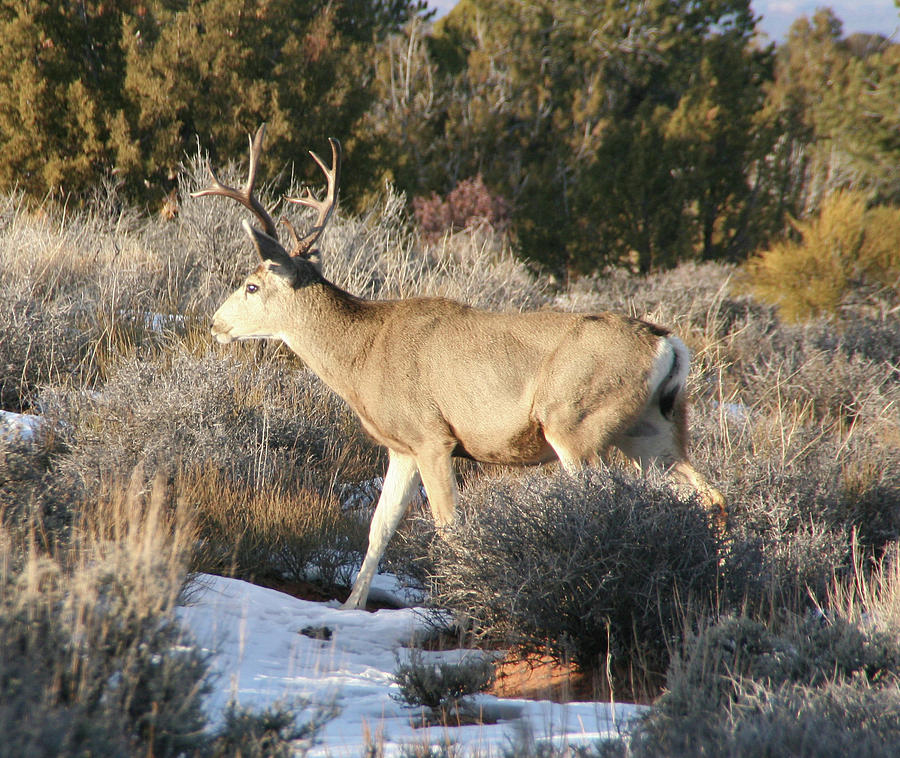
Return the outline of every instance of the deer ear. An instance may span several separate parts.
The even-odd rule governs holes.
[[[269,269],[293,281],[296,276],[296,264],[290,255],[278,241],[265,233],[254,228],[248,221],[244,220],[242,224],[246,232],[252,241],[262,261],[277,264]]]

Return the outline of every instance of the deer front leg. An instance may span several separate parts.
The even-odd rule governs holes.
[[[419,476],[415,459],[409,456],[389,451],[389,463],[381,493],[370,526],[368,548],[350,595],[346,602],[342,605],[342,609],[359,609],[365,607],[371,583],[386,547],[404,514],[419,484]]]

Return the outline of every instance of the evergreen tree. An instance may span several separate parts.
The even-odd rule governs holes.
[[[529,257],[556,268],[588,270],[625,259],[644,270],[690,256],[717,257],[744,252],[757,232],[751,207],[759,194],[750,178],[768,150],[772,133],[758,117],[771,71],[771,52],[753,47],[754,21],[747,0],[653,0],[646,2],[563,0],[464,0],[436,27],[423,68],[440,93],[420,112],[407,137],[417,146],[429,144],[437,165],[407,174],[409,192],[449,192],[460,179],[481,174],[490,187],[512,201],[515,227],[522,250]]]
[[[148,181],[163,189],[173,177],[178,163],[197,135],[218,162],[243,154],[248,134],[261,122],[268,122],[267,159],[271,165],[283,167],[295,161],[300,172],[309,170],[302,157],[308,148],[321,149],[329,135],[341,138],[350,162],[361,142],[353,137],[359,120],[370,104],[369,52],[373,43],[376,3],[365,4],[370,10],[368,20],[361,12],[364,3],[302,2],[295,0],[192,0],[158,7],[155,13],[131,22],[124,37],[128,75],[125,84],[126,106],[114,137],[118,165],[134,180]],[[364,171],[347,172],[346,188],[367,182]]]
[[[17,188],[38,200],[51,193],[68,194],[94,182],[107,161],[108,115],[120,108],[121,85],[124,75],[119,44],[121,15],[134,4],[116,0],[47,3],[40,0],[0,0],[0,113],[0,140],[4,146],[0,160],[0,192]]]
[[[791,173],[791,213],[799,217],[816,212],[823,202],[837,190],[848,189],[861,192],[876,202],[897,202],[900,198],[900,177],[896,170],[900,155],[900,117],[896,105],[900,96],[900,46],[878,35],[858,35],[844,39],[841,21],[826,7],[816,12],[811,19],[801,18],[792,25],[785,43],[778,51],[776,79],[769,98],[771,108],[780,118],[792,160],[786,167]]]
[[[6,148],[0,158],[0,192],[17,186],[38,201],[48,193],[87,193],[103,174],[115,170],[133,197],[153,201],[171,188],[178,165],[199,137],[220,162],[244,155],[247,135],[263,120],[269,123],[268,159],[280,168],[295,160],[304,172],[308,162],[301,159],[308,147],[321,149],[328,135],[344,140],[349,160],[358,160],[360,170],[348,172],[348,188],[371,181],[370,140],[357,126],[371,102],[372,51],[376,42],[423,8],[421,0],[146,0],[140,4],[121,0],[48,2],[0,0],[0,51],[5,62],[0,72],[0,135]]]

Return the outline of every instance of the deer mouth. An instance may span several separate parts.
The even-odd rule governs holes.
[[[228,344],[233,341],[233,337],[226,333],[222,332],[218,332],[214,330],[211,330],[213,335],[217,341],[221,344]]]
[[[210,329],[211,333],[220,344],[227,344],[232,342],[235,338],[230,334],[230,330],[222,328],[214,321]]]
[[[234,335],[227,331],[218,330],[214,325],[211,329],[211,333],[220,344],[229,344],[236,341],[246,341],[262,339],[274,339],[276,335],[264,334]]]

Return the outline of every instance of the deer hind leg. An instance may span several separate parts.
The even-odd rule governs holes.
[[[569,441],[555,437],[545,431],[545,438],[556,454],[563,469],[570,474],[575,474],[581,469],[585,461],[576,451],[576,447]]]
[[[409,503],[416,491],[419,483],[419,476],[416,463],[412,457],[389,451],[389,463],[381,493],[370,525],[368,549],[348,599],[341,607],[345,609],[359,609],[365,607],[371,583],[386,547],[408,507]]]
[[[606,462],[607,453],[614,436],[613,431],[619,422],[618,414],[609,407],[601,407],[584,416],[572,412],[568,409],[563,412],[550,413],[543,426],[544,437],[557,455],[564,470],[568,473],[575,473],[588,464],[598,465]]]
[[[652,465],[660,465],[666,468],[668,475],[677,482],[687,485],[696,492],[701,501],[709,511],[718,530],[725,529],[726,513],[724,497],[689,461],[687,450],[687,411],[684,401],[679,399],[670,416],[664,416],[657,407],[651,406],[644,413],[627,431],[616,440],[616,446],[642,469]]]
[[[439,532],[450,527],[455,523],[459,498],[450,452],[443,447],[437,449],[420,452],[416,459],[431,510]]]

